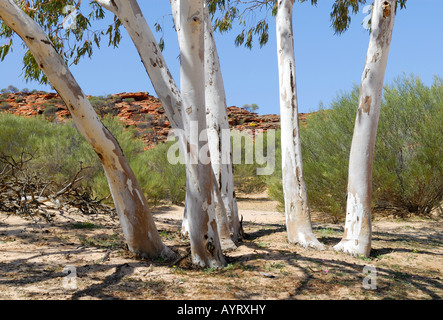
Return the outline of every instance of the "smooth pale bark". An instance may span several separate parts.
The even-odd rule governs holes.
[[[231,251],[237,249],[237,245],[235,244],[233,234],[231,230],[226,209],[225,204],[221,196],[221,193],[218,186],[218,182],[216,181],[215,176],[212,177],[213,185],[213,192],[214,208],[216,216],[217,227],[220,240],[223,251]],[[189,236],[189,232],[190,228],[189,225],[190,221],[188,218],[188,208],[187,204],[189,200],[190,195],[189,191],[188,178],[186,184],[187,185],[186,192],[185,206],[184,211],[181,230],[182,235]]]
[[[179,0],[170,0],[170,3],[174,25],[177,35],[179,42],[180,40],[180,5]],[[187,208],[188,196],[189,196],[188,192],[186,192],[185,199],[185,203],[182,222],[181,231],[181,232],[183,236],[188,237],[189,235],[189,222],[187,214]],[[188,183],[188,179],[186,182],[186,190],[189,190]]]
[[[232,240],[236,242],[242,239],[243,231],[239,220],[237,203],[235,195],[234,180],[232,164],[232,155],[230,134],[228,135],[230,127],[228,119],[226,98],[220,64],[208,8],[205,4],[204,12],[205,30],[205,55],[206,85],[205,89],[207,129],[212,168],[217,181],[216,187],[220,190],[222,200],[226,209],[226,213],[229,220],[229,225],[232,236]]]
[[[223,251],[231,251],[237,249],[236,245],[231,238],[232,234],[229,227],[229,223],[228,218],[223,200],[220,192],[216,192],[216,187],[218,190],[218,184],[214,176],[213,179],[213,190],[214,208],[216,216],[218,234],[219,234],[221,246]],[[187,212],[187,202],[192,200],[188,199],[191,194],[187,192],[186,197],[184,213],[182,223],[181,233],[185,236],[189,236],[189,222]],[[189,190],[188,182],[187,178],[187,190]]]
[[[106,175],[128,248],[139,257],[151,258],[162,257],[171,257],[175,254],[163,244],[155,226],[148,204],[135,176],[128,163],[118,143],[108,130],[99,119],[88,99],[79,86],[62,58],[57,52],[51,41],[37,23],[28,16],[11,0],[0,0],[0,19],[20,36],[31,51],[36,60],[52,85],[56,89],[68,108],[75,124],[79,131],[91,145],[99,157]]]
[[[180,27],[181,29],[180,20],[180,0],[170,0],[171,9],[175,27],[175,28],[179,42],[180,40]],[[185,205],[183,215],[181,230],[182,235],[186,236],[185,237],[189,236],[189,222],[187,212],[187,205],[189,195],[188,191],[187,191],[185,197]],[[189,189],[188,184],[188,180],[187,178],[186,186],[186,190],[190,190]],[[221,236],[225,233],[224,232],[220,232],[220,236]],[[219,231],[221,227],[219,223],[218,225]],[[222,227],[222,229],[226,230],[227,229]]]
[[[222,243],[223,250],[232,250],[237,248],[234,242],[240,240],[241,228],[238,218],[236,201],[234,195],[234,185],[231,162],[227,160],[227,164],[222,167],[221,154],[217,149],[222,147],[221,128],[214,132],[214,126],[230,129],[227,119],[226,102],[223,83],[221,77],[217,52],[216,51],[215,42],[212,36],[212,26],[209,19],[209,13],[205,7],[205,68],[209,67],[209,70],[205,69],[206,78],[205,99],[209,99],[209,108],[206,100],[206,112],[207,116],[206,131],[210,157],[211,164],[214,172],[214,196],[218,230]],[[179,42],[182,35],[180,23],[180,5],[179,0],[171,0],[170,2],[175,26]],[[182,232],[185,236],[189,234],[189,221],[187,217],[187,207],[185,204],[184,216],[182,224]],[[214,72],[215,64],[219,67],[217,68],[218,75],[213,73],[212,78],[218,77],[217,83],[209,84],[208,72]],[[218,124],[218,117],[214,119],[214,112],[220,116],[218,110],[213,109],[225,108],[219,112],[226,113],[225,122],[221,119],[222,125]],[[227,148],[229,154],[224,157],[230,157],[230,138],[223,143],[223,148]],[[209,39],[207,28],[209,25],[211,36]],[[226,195],[229,191],[232,196],[230,198]],[[223,180],[223,186],[220,186],[220,180]],[[185,200],[188,201],[188,193]],[[219,98],[214,98],[215,94]],[[213,61],[216,56],[217,60]],[[222,190],[226,190],[225,194]]]
[[[184,109],[182,113],[184,126],[187,137],[187,152],[185,156],[188,162],[186,169],[188,181],[188,194],[186,206],[189,225],[189,234],[191,245],[191,256],[194,264],[209,267],[221,267],[227,265],[222,252],[218,231],[215,210],[215,200],[213,196],[213,189],[214,177],[211,164],[200,161],[200,154],[205,142],[199,139],[201,131],[206,129],[205,89],[204,46],[204,31],[203,2],[194,0],[180,0],[180,35],[179,40],[181,68],[181,91]]]
[[[372,233],[371,226],[372,177],[373,157],[380,111],[384,79],[395,18],[396,0],[375,0],[372,11],[371,26],[371,31],[365,66],[361,82],[359,101],[350,153],[348,177],[347,210],[344,235],[340,243],[334,246],[335,250],[358,256],[369,256],[371,248],[371,239]]]
[[[282,180],[285,204],[286,224],[289,243],[296,243],[305,247],[311,247],[319,249],[324,249],[324,245],[319,242],[314,235],[312,229],[307,193],[303,175],[300,135],[299,137],[299,131],[297,97],[296,88],[295,58],[294,53],[292,15],[294,0],[281,0],[278,4],[278,10],[276,19],[277,41],[280,99],[281,130],[282,174]]]

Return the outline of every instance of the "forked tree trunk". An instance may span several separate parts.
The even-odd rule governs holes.
[[[282,0],[278,2],[278,8],[276,20],[278,61],[280,94],[281,136],[282,170],[282,179],[285,207],[287,233],[289,242],[298,244],[305,247],[311,247],[324,250],[324,246],[318,241],[313,233],[311,224],[310,211],[305,183],[303,175],[301,148],[301,143],[299,133],[298,112],[296,86],[295,59],[294,52],[292,18],[292,12],[294,0]]]
[[[215,41],[212,35],[212,26],[209,19],[209,13],[205,7],[205,68],[206,82],[205,93],[207,120],[206,126],[207,140],[209,148],[210,159],[214,174],[214,194],[217,223],[223,250],[229,250],[236,249],[235,242],[241,239],[241,228],[238,216],[234,190],[234,184],[232,170],[230,147],[230,138],[224,141],[222,139],[222,129],[226,129],[229,133],[229,124],[227,120],[226,101],[217,52],[216,53]],[[179,0],[171,0],[170,2],[175,26],[179,40],[182,35],[180,24],[180,4]],[[185,205],[184,217],[182,224],[182,233],[186,235],[189,234],[189,221],[187,217],[187,206]],[[221,157],[228,158],[228,161],[222,162]],[[223,155],[219,149],[225,150]],[[226,116],[223,120],[223,112]]]
[[[205,88],[204,47],[204,31],[203,2],[194,0],[180,0],[180,35],[179,40],[181,68],[181,91],[183,102],[183,119],[185,131],[187,137],[186,170],[188,179],[187,216],[189,223],[189,233],[191,245],[191,253],[193,264],[210,267],[221,267],[227,264],[222,253],[215,212],[215,200],[213,196],[213,189],[214,177],[211,164],[200,161],[200,153],[203,148],[203,142],[199,139],[201,131],[206,129]]]
[[[63,59],[57,52],[51,41],[37,23],[28,16],[11,0],[0,0],[0,19],[20,36],[29,48],[48,80],[57,91],[65,103],[72,116],[74,123],[79,131],[91,145],[99,157],[104,169],[110,188],[128,248],[139,257],[153,258],[160,257],[171,257],[175,254],[162,243],[154,222],[145,197],[134,174],[129,165],[118,143],[108,130],[101,122],[91,105],[88,99],[81,89],[66,65]]]
[[[375,0],[372,11],[371,26],[371,31],[365,66],[361,82],[359,101],[350,153],[348,177],[347,203],[345,229],[342,241],[333,248],[336,250],[358,256],[369,256],[371,247],[371,222],[372,178],[373,157],[382,96],[384,79],[394,24],[396,7],[396,0]]]
[[[241,240],[243,231],[239,220],[237,203],[235,193],[232,160],[232,155],[229,123],[228,119],[226,98],[220,64],[208,8],[205,4],[204,10],[205,32],[205,60],[206,86],[205,90],[207,121],[207,130],[211,162],[214,173],[217,180],[216,186],[221,194],[221,198],[224,204],[229,222],[230,231],[232,235],[232,240],[236,242]]]

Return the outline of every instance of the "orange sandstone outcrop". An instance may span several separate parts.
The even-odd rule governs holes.
[[[124,92],[102,97],[94,97],[88,96],[97,113],[101,116],[108,114],[115,116],[129,127],[134,127],[142,138],[148,148],[152,148],[155,144],[166,141],[168,134],[171,129],[170,124],[165,115],[161,102],[147,92],[142,92],[128,93]],[[70,118],[69,112],[57,93],[37,92],[29,92],[7,93],[0,94],[0,112],[6,112],[27,117],[41,115],[51,120],[63,122]],[[227,108],[228,118],[231,129],[242,131],[246,130],[259,131],[257,132],[280,128],[280,116],[276,114],[260,115],[238,107],[232,106]],[[300,114],[298,119],[302,122],[306,122],[306,114]]]

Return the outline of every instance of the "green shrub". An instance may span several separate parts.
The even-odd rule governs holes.
[[[50,123],[42,120],[41,118],[26,118],[2,113],[0,116],[0,133],[1,137],[0,142],[0,154],[14,157],[21,154],[23,152],[29,150],[31,153],[39,139],[37,137],[45,134],[46,128]]]
[[[53,99],[49,99],[48,102],[52,104],[60,104],[64,105],[65,104],[63,100],[60,98],[51,98]]]
[[[392,85],[385,87],[384,104],[381,115],[385,120],[381,121],[378,129],[379,133],[376,145],[373,176],[374,180],[374,193],[375,205],[379,207],[391,207],[400,211],[398,213],[416,213],[426,215],[443,200],[443,150],[442,146],[443,136],[443,79],[435,78],[434,83],[431,87],[426,87],[418,78],[408,77],[398,78]]]
[[[107,107],[107,102],[105,98],[101,96],[92,96],[88,98],[88,99],[95,110],[97,111],[103,109],[106,105]]]
[[[10,109],[11,108],[11,104],[7,102],[1,102],[0,105],[0,111],[6,111]]]
[[[436,78],[432,87],[426,87],[419,79],[404,76],[399,78],[391,85],[385,87],[377,135],[373,171],[373,204],[376,209],[396,209],[398,214],[410,213],[427,214],[443,200],[443,151],[441,144],[443,137],[442,125],[443,121],[443,80]],[[310,205],[312,209],[329,215],[336,221],[344,217],[346,210],[347,183],[349,155],[359,94],[359,90],[356,86],[350,93],[341,94],[332,104],[330,109],[322,109],[308,118],[306,127],[301,127],[303,167]],[[270,196],[284,205],[281,182],[281,161],[279,157],[276,161],[277,171],[267,181]],[[278,148],[277,158],[280,152]]]
[[[102,118],[108,115],[112,115],[116,116],[119,112],[119,108],[115,108],[115,104],[118,102],[121,102],[121,98],[118,96],[107,95],[106,97],[102,96],[92,96],[88,98],[90,102],[94,109],[101,118]]]
[[[42,104],[45,108],[43,112],[43,115],[48,118],[50,119],[54,118],[58,109],[59,108],[55,105],[51,103],[46,103]]]
[[[7,156],[18,160],[23,152],[33,155],[33,159],[27,163],[27,170],[30,175],[36,175],[55,182],[61,184],[71,179],[82,168],[82,187],[91,191],[92,195],[98,199],[105,198],[110,193],[108,184],[98,157],[91,147],[75,128],[71,121],[66,124],[55,124],[42,117],[25,118],[8,114],[0,114],[0,156]],[[171,165],[167,160],[166,151],[170,144],[160,144],[154,150],[144,151],[145,144],[139,139],[135,139],[135,129],[129,129],[115,118],[107,115],[103,120],[104,125],[109,129],[118,141],[150,203],[157,204],[162,200],[169,199],[174,203],[179,203],[184,200],[185,192],[185,171],[183,165]],[[111,204],[112,199],[108,199]]]
[[[308,192],[308,199],[312,209],[325,213],[336,223],[343,216],[346,211],[346,203],[348,168],[350,147],[352,139],[353,130],[353,126],[358,98],[358,93],[355,88],[351,94],[344,94],[341,99],[333,103],[332,110],[321,110],[308,119],[307,127],[302,127],[300,131],[302,143],[302,149],[303,167],[306,185]]]
[[[64,125],[56,124],[50,122],[41,117],[27,118],[6,114],[0,114],[0,155],[9,156],[17,161],[23,152],[29,153],[33,156],[33,160],[28,164],[28,169],[35,174],[59,183],[63,182],[74,176],[74,175],[80,168],[80,162],[84,167],[89,166],[99,168],[97,164],[97,157],[90,147],[71,124]]]
[[[231,142],[233,157],[233,168],[234,182],[236,191],[244,194],[248,194],[265,191],[266,185],[266,181],[265,183],[266,176],[257,174],[257,169],[264,166],[257,162],[255,150],[255,144],[251,136],[247,132],[233,131],[231,133]],[[267,142],[266,136],[258,138],[260,139],[264,139],[264,149],[267,149],[266,140]]]
[[[148,199],[152,199],[153,204],[157,205],[161,200],[168,199],[174,204],[180,204],[185,200],[186,188],[186,173],[184,164],[171,164],[168,160],[167,154],[169,149],[175,142],[169,142],[157,145],[154,149],[148,150],[139,155],[131,164],[137,177],[141,184],[144,192],[147,194]]]
[[[282,181],[282,170],[281,166],[282,162],[281,157],[281,131],[277,129],[275,137],[275,169],[272,175],[267,176],[265,182],[268,189],[268,196],[273,200],[278,201],[279,205],[277,206],[277,210],[284,213],[284,199]]]

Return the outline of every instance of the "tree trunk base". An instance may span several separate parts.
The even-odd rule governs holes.
[[[141,251],[129,250],[133,253],[137,259],[145,259],[152,260],[157,258],[161,258],[165,260],[169,260],[176,259],[178,255],[172,250],[169,247],[165,246],[164,247],[157,255],[153,255],[152,253]]]
[[[345,239],[343,240],[333,247],[334,250],[338,252],[343,252],[352,256],[359,257],[363,256],[364,257],[369,257],[370,253],[370,246],[369,246],[365,243],[361,241],[350,239]]]
[[[296,244],[301,246],[305,248],[312,248],[318,250],[324,250],[326,249],[325,245],[319,242],[313,234],[306,234],[300,233],[296,236],[288,238],[288,242],[292,244]]]
[[[224,257],[225,256],[213,257],[208,257],[202,258],[197,255],[192,253],[192,248],[191,250],[191,256],[192,264],[197,267],[204,268],[214,268],[219,269],[223,268],[227,266],[227,263]]]

